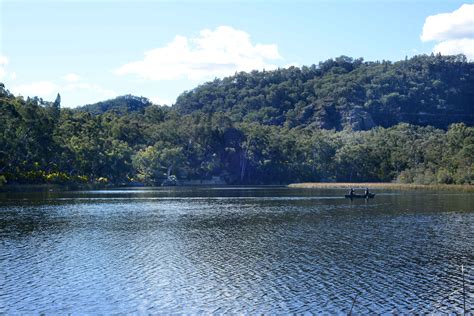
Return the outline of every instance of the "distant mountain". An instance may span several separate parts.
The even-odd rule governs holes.
[[[118,114],[123,114],[127,113],[136,112],[143,113],[145,108],[153,104],[148,98],[135,96],[129,94],[129,95],[120,96],[113,99],[111,99],[92,104],[81,106],[74,109],[75,111],[80,112],[88,112],[94,115],[98,115],[107,112],[112,111]]]
[[[180,95],[173,107],[183,114],[198,112],[207,113],[223,112],[228,114],[234,122],[254,121],[267,125],[276,125],[292,127],[304,127],[340,130],[346,128],[354,130],[367,130],[377,126],[389,127],[402,122],[425,126],[430,125],[440,128],[447,128],[449,124],[459,122],[474,126],[474,63],[467,61],[465,56],[420,55],[406,60],[395,62],[386,61],[368,62],[343,56],[308,67],[281,69],[273,71],[253,71],[249,73],[237,73],[233,76],[208,82]]]

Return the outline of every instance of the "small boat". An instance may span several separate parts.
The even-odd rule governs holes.
[[[364,195],[360,194],[354,194],[350,195],[350,194],[345,195],[345,198],[347,198],[351,199],[356,198],[361,199],[359,198],[371,199],[375,197],[375,193],[369,193],[368,195],[362,194]]]

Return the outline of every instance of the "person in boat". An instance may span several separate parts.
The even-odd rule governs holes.
[[[368,187],[366,187],[365,192],[365,196],[368,197],[370,193]]]
[[[352,196],[354,195],[354,189],[352,188],[350,188],[349,195]]]

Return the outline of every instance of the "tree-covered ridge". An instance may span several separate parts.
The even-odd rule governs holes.
[[[45,183],[96,182],[117,184],[135,182],[159,184],[175,175],[180,182],[219,179],[230,184],[277,184],[312,181],[393,181],[423,183],[474,183],[474,129],[470,120],[472,92],[464,86],[472,84],[472,64],[459,57],[433,57],[421,56],[410,60],[432,61],[441,59],[452,76],[446,95],[445,110],[438,106],[441,101],[435,99],[416,106],[418,111],[444,111],[448,108],[457,111],[460,123],[451,124],[447,130],[426,126],[403,123],[389,116],[384,119],[398,124],[388,127],[375,127],[366,131],[358,131],[317,128],[343,127],[328,124],[341,113],[343,102],[317,112],[321,121],[310,121],[316,116],[308,116],[308,123],[290,124],[288,112],[272,112],[255,100],[255,109],[246,111],[245,106],[236,111],[237,105],[213,109],[218,103],[209,98],[200,109],[183,107],[184,102],[219,84],[233,86],[222,96],[223,100],[239,93],[247,94],[252,85],[248,83],[237,89],[232,81],[242,78],[250,79],[267,75],[262,72],[243,74],[206,84],[181,96],[176,107],[162,107],[144,102],[145,98],[129,97],[106,101],[100,107],[100,111],[61,108],[59,94],[54,103],[37,98],[15,97],[0,83],[0,183]],[[322,78],[341,84],[341,90],[352,85],[342,80],[333,66],[316,78],[305,80],[303,86],[312,81],[322,84],[316,91],[323,90]],[[304,68],[272,71],[268,78],[283,74],[295,73],[294,84],[298,88],[298,76],[305,72]],[[372,65],[359,61],[359,65],[344,75],[357,74],[364,66],[367,72],[386,66],[380,64]],[[423,95],[432,96],[435,84],[431,83],[419,87]],[[404,107],[402,100],[385,107],[388,112]],[[301,97],[282,89],[281,96],[288,99]],[[255,81],[255,89],[272,90],[274,85],[264,86]],[[320,72],[325,67],[308,67],[308,71]],[[129,106],[128,101],[144,104],[137,107]],[[280,83],[290,89],[291,85],[285,79]],[[440,81],[444,83],[448,76],[443,74]],[[399,81],[394,87],[406,85]],[[262,112],[269,118],[262,120]],[[329,88],[327,95],[335,92]]]
[[[474,125],[474,63],[468,62],[464,56],[419,55],[406,60],[393,63],[389,61],[375,62],[368,62],[343,56],[308,67],[281,69],[273,71],[254,71],[250,73],[238,73],[233,76],[209,82],[179,96],[175,106],[181,113],[188,114],[196,111],[205,113],[224,112],[235,122],[258,122],[262,124],[292,127],[305,127],[341,130],[347,128],[354,130],[367,130],[376,126],[390,127],[402,122],[418,125],[446,128],[452,123],[463,122],[469,125]]]
[[[131,95],[124,95],[111,99],[95,103],[82,106],[75,108],[75,111],[84,112],[88,112],[95,115],[102,114],[111,111],[115,112],[119,114],[123,114],[131,112],[143,112],[146,107],[152,105],[152,102],[148,99],[144,97],[139,97]]]

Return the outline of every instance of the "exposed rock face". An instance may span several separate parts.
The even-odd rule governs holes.
[[[363,130],[368,130],[376,126],[373,119],[371,114],[366,111],[361,107],[356,107],[347,112],[343,112],[342,115],[341,122],[343,127],[352,130],[356,131]]]

